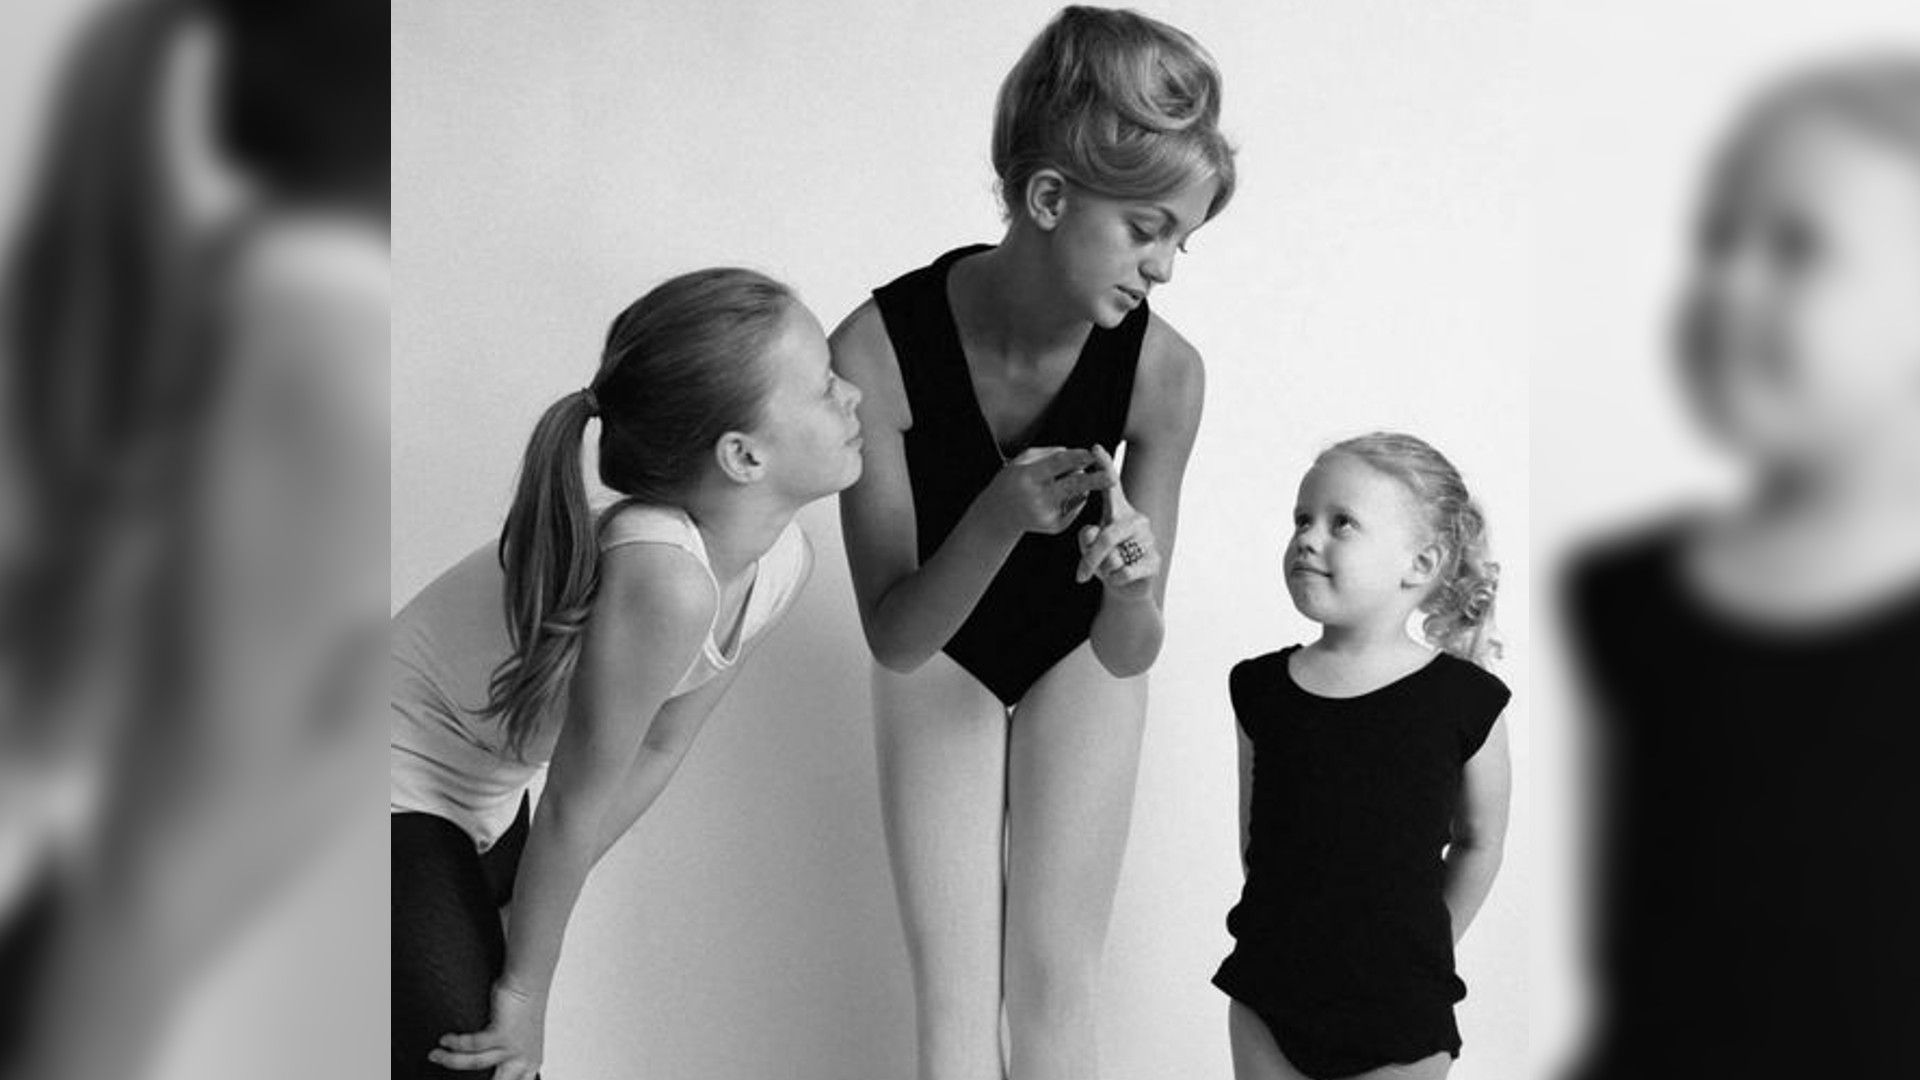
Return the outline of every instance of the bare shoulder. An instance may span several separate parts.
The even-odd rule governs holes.
[[[646,633],[657,641],[697,641],[709,630],[718,600],[710,577],[692,553],[669,544],[644,542],[617,545],[600,554],[600,580],[595,603],[596,615],[604,614]]]
[[[1204,399],[1205,377],[1204,366],[1198,350],[1158,314],[1151,314],[1142,343],[1128,419],[1129,436],[1181,434],[1189,441],[1197,429]]]
[[[859,388],[865,399],[862,404],[863,424],[882,420],[901,431],[910,426],[910,416],[898,363],[883,317],[875,301],[870,296],[843,320],[828,337],[835,371]]]

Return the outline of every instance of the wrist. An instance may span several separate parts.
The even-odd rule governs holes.
[[[496,988],[500,991],[517,997],[529,1003],[544,1007],[548,994],[548,986],[535,980],[505,972],[496,981]]]

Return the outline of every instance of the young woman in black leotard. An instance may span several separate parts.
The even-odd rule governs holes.
[[[1203,376],[1198,354],[1145,305],[1149,290],[1168,281],[1180,245],[1228,202],[1234,178],[1231,150],[1217,129],[1221,81],[1209,57],[1183,32],[1130,13],[1068,7],[1036,40],[1002,86],[992,149],[1009,226],[1000,246],[960,248],[876,291],[832,336],[836,367],[864,391],[865,478],[842,497],[843,527],[865,632],[872,650],[883,809],[917,994],[920,1078],[1002,1077],[1000,1022],[1004,992],[1013,1074],[1026,1079],[1097,1075],[1093,1015],[1098,968],[1128,826],[1145,706],[1144,678],[1162,642],[1161,608],[1182,476],[1200,418]]]

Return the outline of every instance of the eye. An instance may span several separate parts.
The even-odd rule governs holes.
[[[1144,244],[1152,242],[1155,238],[1155,234],[1149,229],[1136,222],[1129,221],[1128,226],[1130,234],[1135,242]]]
[[[1352,531],[1359,524],[1350,516],[1342,514],[1336,516],[1334,520],[1334,529],[1336,533]]]
[[[1296,532],[1302,531],[1309,527],[1311,523],[1310,516],[1303,514],[1296,514],[1293,519]]]

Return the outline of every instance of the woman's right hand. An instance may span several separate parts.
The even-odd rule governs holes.
[[[543,1057],[545,997],[526,994],[502,982],[495,982],[491,996],[491,1018],[486,1029],[475,1033],[442,1035],[439,1047],[429,1053],[430,1060],[444,1067],[459,1070],[493,1070],[493,1080],[533,1080],[538,1076]]]
[[[1058,534],[1072,524],[1084,506],[1091,492],[1110,488],[1115,481],[1109,472],[1095,468],[1098,459],[1088,450],[1070,448],[1030,448],[1004,465],[980,496],[996,520],[1012,531]]]

